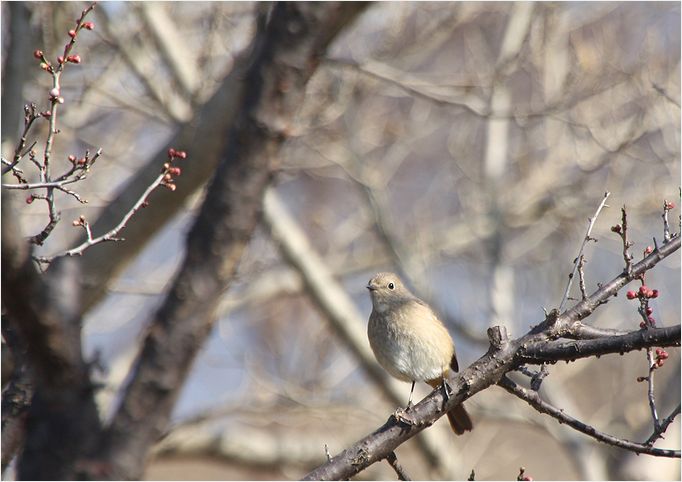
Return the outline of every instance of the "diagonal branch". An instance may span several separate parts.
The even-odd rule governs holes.
[[[569,280],[559,307],[559,311],[562,311],[568,298],[573,281],[581,265],[584,248],[590,240],[594,240],[591,236],[591,232],[598,217],[601,211],[606,205],[606,201],[611,193],[607,192],[604,195],[602,200],[593,216],[589,220],[588,227],[584,238],[579,250],[578,254],[575,259],[573,270],[569,277]],[[584,281],[581,276],[581,289],[584,288]]]
[[[661,457],[680,458],[681,454],[679,450],[663,449],[654,448],[646,444],[641,444],[622,439],[599,431],[593,427],[578,420],[559,409],[542,400],[538,393],[526,389],[520,386],[505,376],[501,380],[498,385],[514,395],[525,401],[537,411],[550,415],[561,423],[564,423],[571,427],[604,443],[629,450],[633,452]]]

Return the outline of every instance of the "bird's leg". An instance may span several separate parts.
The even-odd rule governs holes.
[[[406,409],[406,411],[408,411],[412,408],[412,404],[411,400],[412,398],[415,385],[416,382],[414,381],[413,380],[410,393]]]
[[[399,407],[393,414],[393,417],[399,422],[404,423],[408,425],[413,425],[414,422],[411,420],[407,414],[411,409],[413,405],[411,401],[415,384],[417,382],[413,381],[407,405],[405,409]]]

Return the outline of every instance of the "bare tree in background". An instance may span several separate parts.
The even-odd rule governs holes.
[[[85,180],[69,186],[88,204],[63,191],[53,193],[61,219],[33,252],[24,240],[46,227],[46,201],[26,203],[28,192],[3,189],[3,337],[15,366],[7,384],[3,373],[3,470],[16,455],[18,476],[26,477],[267,478],[333,477],[402,478],[507,478],[523,472],[536,478],[621,479],[679,477],[679,349],[679,295],[679,104],[680,12],[677,4],[389,3],[365,4],[126,3],[98,5],[89,18],[96,28],[77,39],[78,65],[70,65],[60,80],[59,130],[52,152],[52,171],[70,167],[69,154],[103,151]],[[421,425],[401,426],[387,416],[405,402],[410,387],[388,379],[372,358],[364,331],[370,303],[363,286],[375,271],[398,270],[416,292],[444,315],[457,343],[463,379],[447,402],[435,392],[414,408]],[[10,28],[3,45],[3,173],[19,143],[24,103],[46,104],[53,86],[31,53],[40,48],[53,63],[84,3],[11,3],[2,7]],[[438,419],[442,405],[468,400],[477,429],[456,440]],[[79,255],[36,264],[114,229],[139,201],[148,201],[116,235],[126,241],[94,243]],[[188,154],[173,188],[149,192],[171,150]],[[39,118],[26,145],[50,134]],[[12,167],[31,172],[29,159]],[[8,169],[2,184],[18,182]]]

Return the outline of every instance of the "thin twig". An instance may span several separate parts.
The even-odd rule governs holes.
[[[25,149],[28,134],[34,122],[40,115],[36,114],[37,106],[33,103],[24,106],[24,110],[25,114],[24,119],[24,128],[18,145],[15,150],[12,162],[7,164],[7,167],[3,169],[2,173],[3,175],[12,170],[14,176],[22,183],[23,178],[18,175],[15,167],[21,159],[26,155]],[[32,148],[35,143],[30,147]]]
[[[624,205],[621,210],[622,212],[622,220],[621,225],[617,225],[611,228],[611,230],[619,234],[622,240],[623,244],[623,256],[625,264],[625,273],[630,274],[632,270],[632,263],[633,255],[629,252],[630,248],[633,244],[628,238],[627,213]]]
[[[578,265],[579,284],[579,288],[581,293],[582,300],[585,300],[587,297],[585,281],[584,276],[584,269],[585,259],[584,255],[580,255]]]
[[[386,459],[394,470],[398,476],[399,480],[408,481],[412,480],[407,474],[397,460],[397,456],[393,450],[386,458]]]
[[[83,28],[83,22],[86,16],[94,7],[96,3],[93,3],[82,11],[80,16],[76,21],[75,29],[69,32],[70,40],[66,45],[63,54],[53,66],[41,51],[35,51],[46,71],[50,73],[52,78],[52,87],[50,94],[49,127],[43,154],[42,164],[38,162],[30,151],[29,156],[32,162],[37,165],[40,175],[40,182],[48,184],[53,181],[50,170],[51,166],[52,151],[55,137],[59,132],[57,125],[58,106],[64,102],[61,92],[60,79],[66,65],[71,62],[69,54],[75,44],[78,32]],[[44,199],[48,206],[48,213],[49,221],[42,231],[30,238],[30,243],[41,246],[59,222],[61,217],[55,203],[54,192],[57,187],[46,187],[46,196],[33,198]],[[72,191],[66,190],[65,192],[82,202],[79,196]],[[34,108],[30,115],[36,117]],[[47,117],[47,112],[40,115]]]
[[[664,438],[663,435],[669,426],[680,413],[681,407],[679,403],[678,405],[673,411],[670,416],[667,417],[659,423],[659,426],[654,431],[644,444],[651,446],[654,442],[660,438]]]
[[[78,193],[72,190],[65,188],[64,185],[71,184],[77,182],[83,178],[75,179],[45,183],[21,184],[2,184],[2,188],[13,190],[27,190],[45,188],[49,188],[58,190],[73,197],[82,204],[87,204],[87,200],[83,199]],[[46,199],[34,195],[34,199]]]
[[[127,224],[134,214],[146,204],[148,197],[154,189],[166,182],[167,173],[165,169],[150,185],[138,199],[129,212],[127,212],[119,223],[113,228],[104,234],[95,238],[94,239],[89,231],[89,227],[85,227],[88,234],[88,239],[76,247],[54,256],[50,257],[40,257],[34,258],[40,263],[50,263],[57,258],[65,256],[81,256],[85,250],[92,246],[103,242],[112,241],[120,241],[124,239],[116,236],[125,228]]]
[[[660,423],[656,406],[654,390],[654,371],[657,367],[654,359],[652,349],[648,347],[646,351],[648,366],[648,375],[647,380],[648,388],[647,395],[653,421],[655,431],[659,429]]]
[[[588,228],[578,253],[575,259],[573,270],[571,274],[561,302],[559,308],[559,312],[563,311],[564,307],[569,295],[573,280],[578,270],[578,268],[583,251],[588,241],[593,240],[597,241],[590,236],[592,230],[598,216],[605,205],[606,201],[610,194],[609,192],[606,192],[595,213],[589,220]]]
[[[639,453],[655,456],[674,458],[680,458],[682,454],[678,450],[654,448],[645,444],[641,444],[622,439],[599,431],[593,427],[582,422],[566,414],[561,410],[549,404],[540,398],[539,394],[531,391],[519,386],[514,382],[505,376],[500,381],[498,385],[514,395],[525,401],[539,412],[547,414],[558,420],[561,423],[565,423],[576,430],[592,437],[598,441]]]
[[[671,237],[668,215],[669,211],[675,206],[670,202],[664,199],[664,207],[662,216],[663,220],[664,228],[664,242],[668,242]]]

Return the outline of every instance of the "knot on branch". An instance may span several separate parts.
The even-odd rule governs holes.
[[[487,332],[491,347],[495,351],[499,351],[506,347],[509,341],[509,335],[506,327],[502,325],[498,325],[490,328],[488,328]]]
[[[548,313],[546,315],[545,320],[544,320],[548,327],[551,327],[555,325],[559,316],[560,313],[558,309],[553,309]]]

